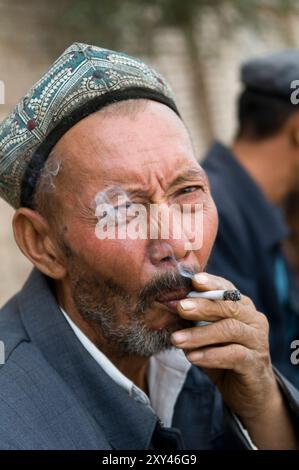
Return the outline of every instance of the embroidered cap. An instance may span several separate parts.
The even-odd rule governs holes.
[[[52,149],[65,132],[82,119],[97,110],[114,102],[129,99],[146,98],[164,103],[179,115],[171,88],[163,77],[142,61],[126,54],[75,42],[59,57],[49,69],[21,100],[10,115],[0,125],[0,196],[16,209],[21,206],[33,207],[33,197],[39,175]]]

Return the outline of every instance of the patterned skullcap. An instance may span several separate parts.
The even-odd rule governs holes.
[[[21,206],[32,207],[33,196],[39,175],[51,150],[65,132],[82,119],[97,110],[114,102],[134,98],[144,98],[162,102],[171,108],[178,114],[172,91],[164,78],[151,68],[141,61],[126,54],[75,42],[61,55],[41,78],[21,100],[10,115],[0,125],[0,196],[16,209]]]

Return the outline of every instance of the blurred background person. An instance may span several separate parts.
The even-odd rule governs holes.
[[[285,215],[286,222],[289,228],[289,235],[285,241],[284,245],[286,254],[289,262],[299,278],[299,186],[297,190],[287,196],[283,202],[282,207],[283,211]]]
[[[208,268],[210,272],[225,276],[233,281],[240,290],[248,295],[254,300],[256,307],[267,315],[271,326],[270,333],[271,351],[274,362],[293,382],[299,385],[299,375],[298,368],[290,363],[290,343],[299,336],[299,283],[292,266],[288,261],[284,249],[289,233],[281,207],[286,199],[299,188],[299,106],[291,103],[291,83],[299,78],[299,50],[287,50],[272,55],[247,62],[241,67],[241,78],[244,88],[238,99],[238,128],[236,137],[230,148],[217,142],[210,148],[203,165],[209,177],[213,195],[219,214],[219,229],[214,250]],[[298,221],[293,221],[298,235]],[[290,258],[296,260],[289,250]]]

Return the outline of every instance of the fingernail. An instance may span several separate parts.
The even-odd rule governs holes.
[[[204,353],[200,351],[195,351],[197,352],[193,352],[187,355],[188,360],[190,361],[194,361],[202,359],[204,357]]]
[[[188,336],[188,333],[182,332],[176,332],[172,334],[172,339],[177,343],[181,343],[187,340]]]
[[[196,308],[197,305],[196,302],[187,299],[185,300],[180,301],[180,303],[181,307],[185,310],[191,310],[195,308]]]
[[[195,281],[199,283],[200,284],[207,284],[209,281],[208,277],[204,274],[200,273],[199,274],[195,274],[194,277]]]

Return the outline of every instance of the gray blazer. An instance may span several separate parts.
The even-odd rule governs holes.
[[[248,448],[247,443],[228,409],[224,407],[221,397],[215,386],[198,367],[192,366],[176,403],[171,428],[162,428],[152,409],[132,398],[104,372],[79,342],[59,309],[47,278],[34,269],[22,290],[0,310],[0,338],[5,344],[6,362],[0,368],[0,449],[107,449],[131,450],[140,449],[231,449]],[[296,426],[299,421],[299,392],[279,375],[280,382],[293,413]]]

